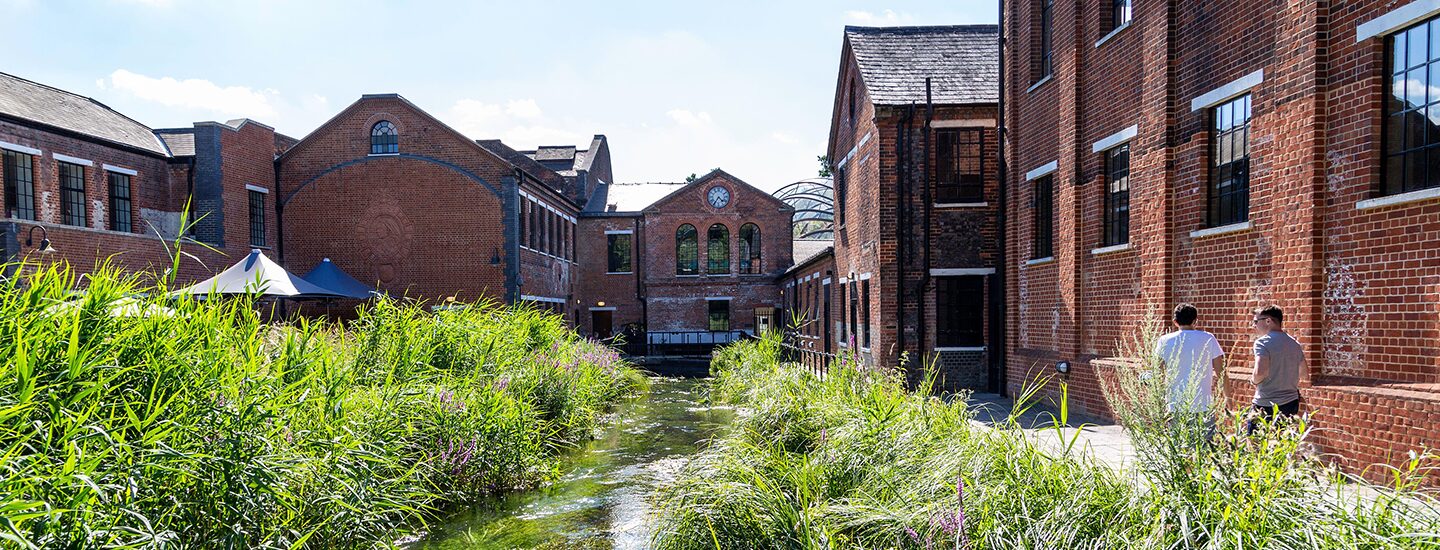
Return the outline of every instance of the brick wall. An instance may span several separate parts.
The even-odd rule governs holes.
[[[1378,197],[1385,70],[1384,39],[1356,40],[1356,27],[1404,3],[1375,1],[1349,3],[1340,11],[1307,2],[1192,2],[1136,3],[1132,24],[1103,41],[1098,2],[1055,2],[1055,71],[1051,80],[1031,89],[1035,1],[1013,0],[1007,4],[1006,103],[1011,167],[1008,257],[1011,263],[1008,392],[1014,393],[1036,374],[1050,372],[1057,359],[1074,362],[1069,381],[1073,408],[1093,414],[1109,414],[1092,360],[1117,354],[1117,345],[1148,315],[1164,316],[1176,302],[1189,301],[1201,309],[1201,326],[1217,335],[1229,356],[1231,405],[1244,407],[1254,389],[1248,386],[1251,308],[1275,302],[1287,311],[1286,329],[1305,345],[1309,365],[1301,391],[1318,426],[1317,441],[1356,471],[1371,463],[1397,464],[1407,450],[1440,447],[1434,412],[1440,400],[1440,265],[1440,202],[1418,201],[1386,208],[1359,208],[1361,201]],[[1261,69],[1264,78],[1251,90],[1249,223],[1218,234],[1205,234],[1212,151],[1213,119],[1209,109],[1192,110],[1191,100]],[[1099,254],[1105,182],[1103,157],[1091,144],[1132,125],[1130,180],[1130,246]],[[1030,266],[1033,185],[1023,174],[1054,160],[1055,261]]]
[[[735,330],[754,330],[754,308],[779,306],[779,291],[775,281],[792,263],[790,233],[791,208],[772,196],[724,172],[716,171],[649,207],[643,212],[642,239],[645,243],[643,269],[645,298],[648,311],[648,329],[652,331],[681,331],[708,330],[706,297],[730,297],[730,329]],[[741,225],[755,223],[761,231],[762,265],[759,275],[738,275],[738,242]],[[688,223],[698,231],[700,275],[677,276],[675,237],[678,227]],[[707,231],[713,224],[722,224],[730,230],[730,273],[721,275],[707,274]],[[704,198],[707,191],[717,185],[727,187],[731,196],[730,205],[718,209],[710,206]]]
[[[870,319],[858,319],[857,342],[864,343],[863,332],[869,330],[870,345],[861,358],[885,365],[898,365],[904,357],[913,374],[918,374],[922,365],[936,360],[936,282],[931,269],[967,269],[980,276],[998,266],[998,181],[996,115],[995,105],[936,105],[929,134],[924,130],[926,109],[871,104],[847,41],[842,53],[829,155],[835,166],[837,222],[835,245],[836,280],[869,277]],[[938,129],[978,129],[982,131],[984,191],[982,200],[968,203],[940,202],[934,187]],[[983,389],[988,384],[990,368],[986,354],[969,353],[946,358],[950,386]],[[848,104],[851,86],[856,87],[854,117]],[[849,304],[835,303],[837,312],[848,310]],[[836,336],[832,352],[847,337]]]
[[[583,334],[594,335],[596,328],[593,323],[591,308],[613,308],[611,326],[612,334],[620,332],[623,327],[630,324],[644,324],[644,310],[641,298],[641,290],[637,285],[637,278],[642,271],[642,262],[651,261],[649,252],[641,242],[640,220],[638,216],[581,217],[576,238],[576,252],[580,262],[576,279],[576,294],[580,315],[576,325]],[[629,231],[632,244],[630,273],[608,272],[608,231]]]
[[[506,246],[505,192],[516,185],[508,165],[398,96],[366,96],[317,129],[280,158],[280,197],[282,211],[284,265],[289,269],[307,269],[326,256],[361,282],[379,282],[382,289],[394,294],[435,300],[451,296],[467,301],[488,297],[505,300],[507,292],[506,266],[519,251]],[[399,155],[370,155],[370,128],[381,119],[391,121],[399,131]],[[497,250],[501,255],[500,266],[490,263]]]

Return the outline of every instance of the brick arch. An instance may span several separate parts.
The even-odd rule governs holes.
[[[326,168],[303,182],[292,191],[280,198],[279,205],[283,206],[287,204],[314,182],[335,171],[372,161],[387,159],[397,159],[417,160],[442,166],[458,173],[479,184],[498,198],[503,198],[499,190],[494,186],[477,175],[461,166],[439,159],[402,152],[394,155],[374,156],[361,157],[333,165]]]

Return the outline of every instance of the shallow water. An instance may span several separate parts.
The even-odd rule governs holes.
[[[713,437],[733,418],[732,410],[703,404],[699,379],[654,378],[650,394],[620,405],[610,426],[595,440],[565,457],[561,480],[543,489],[504,496],[463,512],[432,526],[431,534],[411,547],[418,549],[502,549],[525,548],[571,549],[648,549],[654,515],[648,498],[656,486],[673,478],[687,456],[697,452],[700,442]]]

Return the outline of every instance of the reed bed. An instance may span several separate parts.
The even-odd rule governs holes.
[[[1151,431],[1136,436],[1142,461],[1155,463],[1136,472],[1119,472],[1095,462],[1070,439],[1056,449],[1026,436],[1013,415],[1008,426],[988,427],[975,424],[959,396],[939,396],[907,388],[902,375],[866,368],[849,359],[840,359],[823,379],[800,367],[781,363],[776,340],[737,343],[718,352],[712,364],[711,398],[745,410],[729,434],[713,442],[655,496],[660,513],[654,544],[659,549],[791,548],[796,549],[864,548],[909,549],[989,548],[1126,549],[1218,548],[1249,549],[1351,548],[1440,549],[1440,506],[1412,484],[1419,471],[1397,472],[1395,487],[1363,486],[1297,454],[1304,430],[1275,428],[1258,442],[1221,433],[1212,443],[1188,439],[1195,431],[1168,423],[1139,423],[1126,429]],[[1019,408],[1024,409],[1039,388],[1031,385]],[[1212,445],[1210,452],[1197,452],[1195,445]]]
[[[611,404],[645,387],[645,379],[605,346],[579,338],[555,316],[531,308],[486,302],[434,311],[407,300],[380,299],[364,307],[350,324],[300,319],[282,323],[263,323],[253,299],[167,299],[165,277],[129,274],[104,266],[81,278],[62,263],[40,268],[27,266],[0,285],[0,350],[7,359],[0,367],[0,548],[345,548],[387,546],[449,508],[500,492],[533,487],[557,476],[556,452],[588,437]]]

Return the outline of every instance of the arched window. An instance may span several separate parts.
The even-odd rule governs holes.
[[[758,274],[762,271],[761,252],[761,239],[759,227],[752,223],[746,223],[739,230],[739,273],[744,274]]]
[[[371,154],[391,154],[398,153],[398,132],[394,125],[388,121],[383,120],[372,126],[371,134]]]
[[[676,275],[698,275],[698,233],[695,227],[689,224],[683,224],[676,231]]]
[[[730,245],[728,228],[721,224],[714,224],[709,228],[707,238],[707,274],[728,274],[730,270]]]

